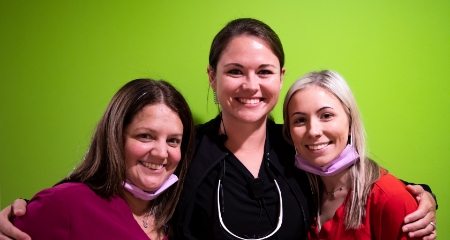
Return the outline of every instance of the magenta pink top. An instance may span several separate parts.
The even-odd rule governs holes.
[[[80,183],[65,183],[54,187],[43,190],[35,195],[30,201],[27,207],[27,212],[25,216],[15,218],[13,222],[15,226],[30,235],[33,240],[64,239],[70,240],[73,239],[93,240],[104,239],[149,239],[134,218],[130,208],[124,199],[118,196],[112,197],[109,201],[96,195],[87,185]],[[165,239],[169,239],[166,235]]]

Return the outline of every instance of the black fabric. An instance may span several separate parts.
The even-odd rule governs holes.
[[[224,203],[225,211],[223,219],[227,228],[240,237],[251,237],[265,235],[275,227],[278,220],[279,197],[274,184],[264,167],[260,168],[259,176],[264,183],[264,200],[267,207],[267,213],[263,207],[259,223],[258,221],[261,209],[259,203],[252,197],[247,184],[253,177],[240,161],[224,147],[217,135],[221,119],[217,118],[197,127],[197,133],[196,152],[192,161],[179,203],[172,220],[175,228],[176,239],[234,239],[220,227],[217,210],[217,187],[221,161],[226,160],[226,173],[223,186],[224,190]],[[266,144],[268,148],[270,167],[281,189],[283,201],[283,223],[276,236],[269,239],[304,239],[312,221],[312,198],[306,173],[294,167],[294,149],[283,140],[281,126],[268,120]],[[252,231],[256,224],[256,230]]]

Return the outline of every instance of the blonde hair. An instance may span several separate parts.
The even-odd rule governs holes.
[[[342,76],[335,72],[328,70],[324,70],[319,72],[312,72],[307,74],[299,79],[291,86],[286,95],[283,107],[283,116],[284,120],[283,129],[283,135],[288,142],[293,145],[292,139],[290,135],[290,125],[288,107],[290,100],[295,93],[302,89],[314,86],[320,87],[335,95],[343,105],[349,119],[350,125],[350,134],[352,143],[355,147],[361,159],[355,163],[351,168],[350,173],[350,178],[352,190],[350,198],[345,207],[346,213],[344,223],[348,229],[357,229],[361,224],[366,214],[365,210],[368,196],[370,193],[373,183],[380,178],[380,168],[377,163],[367,157],[366,154],[367,150],[365,140],[365,132],[360,113],[357,106],[356,101],[350,88]],[[319,188],[319,184],[320,178],[314,174],[308,173],[308,175],[313,192],[318,194],[318,203],[320,203]]]

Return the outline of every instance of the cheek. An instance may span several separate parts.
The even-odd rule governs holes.
[[[300,128],[291,128],[291,130],[290,132],[293,143],[297,146],[297,145],[301,144],[301,141],[305,134],[305,133],[304,129]]]
[[[126,162],[127,167],[129,167],[133,165],[137,162],[138,158],[147,153],[148,151],[148,147],[142,144],[141,144],[134,142],[130,142],[132,141],[125,143],[124,152],[125,164]]]
[[[173,149],[169,152],[171,164],[178,165],[179,161],[180,162],[182,154],[181,156],[181,149],[179,148],[175,149]]]

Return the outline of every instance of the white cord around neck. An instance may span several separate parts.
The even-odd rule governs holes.
[[[277,188],[280,202],[280,213],[278,219],[277,227],[269,234],[261,238],[243,238],[236,235],[226,228],[221,215],[220,206],[220,192],[221,180],[219,179],[217,191],[217,202],[219,218],[221,226],[225,231],[236,238],[243,240],[261,240],[266,239],[272,236],[278,231],[282,224],[283,216],[283,208],[281,191],[278,184],[276,180],[274,178],[274,182]]]

